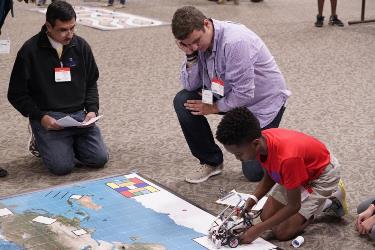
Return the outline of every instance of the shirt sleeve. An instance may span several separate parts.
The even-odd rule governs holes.
[[[85,61],[86,59],[85,65],[85,69],[87,77],[86,95],[84,104],[85,106],[85,110],[88,112],[93,112],[97,113],[99,109],[99,96],[98,92],[97,81],[99,77],[99,71],[94,57],[91,49],[89,45],[85,42],[84,45]]]
[[[282,184],[286,189],[294,189],[300,186],[305,183],[308,179],[309,177],[304,162],[302,158],[290,158],[282,162],[281,168],[281,172]]]
[[[181,65],[181,69],[180,80],[182,84],[183,88],[189,91],[193,91],[198,89],[202,87],[203,84],[201,79],[199,67],[200,63],[198,57],[198,62],[197,62],[193,65],[187,69],[186,64],[187,62],[186,57]]]
[[[7,95],[9,101],[23,116],[28,117],[34,120],[41,120],[41,119],[45,113],[41,111],[31,97],[29,93],[30,73],[30,62],[25,55],[26,53],[23,47],[18,53],[13,67],[10,79],[8,91]]]
[[[225,74],[225,83],[232,87],[231,91],[223,98],[222,98],[216,102],[219,111],[226,112],[236,107],[247,106],[254,97],[254,92],[255,88],[254,79],[255,79],[254,66],[257,59],[259,49],[255,48],[250,41],[240,41],[238,42],[226,45],[225,50],[226,65]]]

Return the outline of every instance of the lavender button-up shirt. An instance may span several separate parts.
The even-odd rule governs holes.
[[[286,89],[285,80],[278,67],[272,55],[262,40],[253,32],[243,25],[235,23],[213,20],[214,29],[214,39],[212,52],[198,52],[198,62],[194,65],[187,69],[185,59],[181,68],[181,81],[184,89],[191,91],[197,90],[203,87],[207,89],[211,89],[211,79],[216,76],[224,81],[224,96],[222,97],[215,94],[218,99],[216,104],[220,112],[226,112],[236,107],[246,106],[259,120],[262,128],[272,122],[280,109],[285,103],[291,92]]]

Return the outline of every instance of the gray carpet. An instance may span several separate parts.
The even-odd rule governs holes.
[[[44,15],[28,11],[31,5],[15,2],[16,19],[8,18],[3,29],[2,38],[10,37],[12,46],[10,55],[0,54],[0,164],[10,172],[9,176],[0,180],[0,196],[12,195],[68,183],[136,171],[161,183],[198,204],[210,212],[217,213],[222,207],[214,203],[221,187],[227,191],[234,188],[243,192],[252,192],[256,185],[246,182],[241,172],[240,163],[225,152],[225,170],[223,174],[197,186],[184,183],[184,175],[195,167],[197,162],[191,155],[179,127],[172,105],[173,96],[181,88],[178,79],[180,62],[183,55],[176,47],[169,26],[142,28],[105,32],[86,27],[79,26],[78,34],[87,39],[92,47],[101,73],[99,82],[102,119],[99,123],[110,151],[110,161],[105,169],[98,171],[91,171],[85,168],[76,169],[72,174],[62,177],[56,177],[49,174],[38,159],[31,156],[26,149],[28,139],[27,120],[14,110],[7,101],[6,94],[11,69],[17,52],[23,42],[36,33],[44,21]],[[128,0],[126,8],[121,11],[154,18],[169,22],[174,11],[182,5],[195,5],[212,18],[237,21],[253,29],[265,42],[273,54],[287,81],[288,88],[293,92],[281,125],[308,133],[326,142],[342,164],[342,176],[346,184],[350,214],[341,220],[324,217],[318,218],[304,233],[305,240],[304,249],[374,249],[375,244],[364,237],[360,237],[354,228],[357,204],[370,195],[374,195],[375,165],[375,23],[349,26],[346,21],[360,19],[360,0],[340,0],[337,12],[346,24],[344,28],[325,26],[319,29],[313,26],[317,12],[316,0],[270,0],[257,4],[244,0],[236,7],[230,2],[223,6],[204,0]],[[367,1],[367,18],[375,18],[375,1]],[[285,249],[291,248],[290,242],[270,241]],[[221,117],[209,116],[213,129]],[[325,5],[326,21],[329,16],[329,0]],[[86,2],[95,6],[99,2]],[[76,4],[80,0],[70,1]]]

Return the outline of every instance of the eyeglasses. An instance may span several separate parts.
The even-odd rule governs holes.
[[[57,31],[58,31],[60,35],[65,36],[71,33],[74,34],[78,31],[77,30],[76,26],[73,27],[69,29],[63,28],[58,29]]]

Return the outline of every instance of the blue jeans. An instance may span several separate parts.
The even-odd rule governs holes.
[[[254,160],[250,161],[242,162],[242,169],[243,173],[247,179],[251,182],[258,182],[263,178],[264,174],[264,170],[262,167],[260,162],[256,160]],[[279,125],[281,121],[285,109],[284,105],[279,111],[277,115],[273,121],[262,129],[263,130],[269,129],[272,128],[277,128]]]
[[[44,164],[53,174],[60,175],[64,175],[70,173],[76,164],[77,160],[86,166],[94,168],[100,168],[104,166],[108,160],[108,152],[101,135],[99,128],[95,125],[84,128],[66,128],[62,130],[47,130],[41,125],[40,121],[34,120],[30,120],[30,124],[36,141],[37,146]],[[83,121],[85,117],[85,111],[80,111],[72,114],[67,114],[59,112],[48,112],[47,114],[55,119],[59,119],[67,115],[69,115],[79,121]]]
[[[223,163],[223,154],[219,146],[215,142],[210,126],[205,116],[199,115],[192,115],[191,112],[184,107],[184,103],[188,100],[201,100],[202,97],[195,91],[182,90],[177,93],[174,99],[174,106],[181,128],[192,154],[199,160],[201,164],[208,164],[212,166],[217,166]],[[255,179],[259,179],[259,175],[263,176],[263,170],[259,163],[258,165],[254,166],[254,171],[251,166],[249,168],[247,165],[245,169],[243,166],[243,171],[246,177],[252,179],[252,174],[248,175],[248,171],[256,173]],[[270,128],[270,126],[277,127],[281,120],[285,107],[282,107],[277,116],[269,125],[264,128]]]

